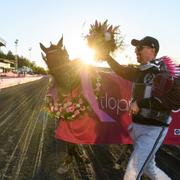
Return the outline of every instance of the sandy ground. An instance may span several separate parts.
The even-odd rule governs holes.
[[[54,140],[54,132],[58,123],[56,120],[50,118],[43,109],[45,96],[47,91],[48,82],[48,78],[43,78],[39,80],[2,89],[0,93],[0,179],[3,180],[119,180],[123,179],[123,175],[132,149],[132,145],[77,145],[76,150],[73,155],[73,162],[70,171],[63,175],[57,173],[61,157],[60,151],[61,149],[61,142]],[[179,146],[163,146],[158,153],[157,160],[159,166],[166,171],[173,180],[178,180],[180,176],[180,153]],[[86,155],[87,159],[81,158],[82,153]],[[147,176],[141,179],[148,180]]]

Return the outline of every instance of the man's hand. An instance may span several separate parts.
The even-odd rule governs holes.
[[[108,61],[112,59],[112,57],[108,54],[104,54],[102,58],[104,59],[102,60]]]
[[[130,114],[137,114],[140,110],[140,108],[138,106],[136,101],[135,101],[131,103],[129,109]]]

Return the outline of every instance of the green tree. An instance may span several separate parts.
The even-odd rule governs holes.
[[[3,53],[3,51],[0,51],[0,58],[4,58],[5,59],[6,58],[6,54]]]
[[[6,54],[6,58],[10,60],[14,60],[15,58],[15,57],[11,51],[8,51],[7,56]]]

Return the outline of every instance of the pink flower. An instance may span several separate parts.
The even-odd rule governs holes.
[[[80,112],[79,110],[78,110],[77,109],[74,113],[75,116],[81,113]]]
[[[58,107],[56,106],[54,106],[53,111],[53,112],[57,112],[58,111]]]
[[[67,112],[73,112],[75,110],[75,106],[73,105],[67,108]]]
[[[72,104],[71,100],[70,102],[69,100],[66,104],[68,105],[66,106],[71,106]]]
[[[105,41],[110,41],[112,37],[111,38],[111,33],[109,32],[105,32],[104,35]]]

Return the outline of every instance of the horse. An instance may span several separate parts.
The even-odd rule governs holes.
[[[80,74],[84,69],[85,65],[78,59],[71,60],[69,59],[69,55],[64,45],[63,44],[63,35],[61,38],[56,45],[55,45],[51,43],[50,47],[46,48],[41,42],[40,45],[41,50],[46,54],[41,53],[43,59],[47,65],[49,70],[49,73],[52,75],[53,79],[53,83],[52,87],[56,89],[57,91],[57,97],[56,97],[52,100],[55,101],[61,102],[66,98],[70,96],[73,96],[73,90],[76,89],[80,89],[81,85],[81,81]],[[77,153],[77,145],[67,142],[63,141],[62,142],[60,138],[60,150],[62,150],[60,153],[61,159],[60,166],[57,171],[60,174],[66,173],[69,170],[72,163],[72,156],[76,151]],[[82,158],[87,159],[82,153],[81,155]]]

